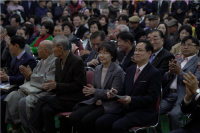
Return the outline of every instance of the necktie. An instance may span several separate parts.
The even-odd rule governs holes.
[[[134,82],[134,84],[139,75],[140,69],[138,67],[135,74]]]
[[[151,63],[152,62],[155,55],[154,53],[153,53],[150,58],[149,62]]]
[[[12,72],[14,73],[14,70],[18,60],[17,56],[14,63],[14,64],[12,68]]]

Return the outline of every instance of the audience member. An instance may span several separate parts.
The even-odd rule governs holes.
[[[82,39],[85,32],[86,30],[87,32],[87,28],[83,26],[85,25],[80,24],[82,23],[81,22],[82,19],[80,15],[77,15],[73,17],[73,22],[75,29],[74,34],[77,38]]]
[[[27,82],[26,82],[22,85],[18,91],[14,91],[9,94],[6,98],[5,100],[7,104],[6,119],[6,123],[12,124],[12,129],[15,130],[22,131],[20,127],[21,123],[22,123],[26,131],[26,132],[31,133],[28,121],[36,104],[39,97],[47,95],[52,95],[56,93],[51,91],[49,92],[42,90],[42,86],[46,81],[47,80],[55,80],[55,61],[56,59],[52,53],[52,49],[53,45],[51,41],[47,40],[45,40],[40,43],[38,50],[38,57],[42,59],[32,71],[29,66],[27,67],[23,66],[23,65],[19,66],[19,69],[26,79]],[[32,93],[36,93],[34,95],[30,94]]]
[[[171,40],[169,38],[169,31],[167,26],[168,25],[163,22],[160,22],[158,25],[157,29],[161,31],[162,31],[164,37],[164,41],[163,48],[169,51],[170,51],[173,45]]]
[[[19,4],[19,0],[13,0],[11,5],[8,5],[7,10],[10,16],[11,16],[16,13],[17,10],[23,11],[24,13],[24,8],[20,5]]]
[[[89,19],[91,15],[91,9],[87,8],[83,11],[83,14],[87,16],[88,18]]]
[[[156,14],[160,14],[162,17],[164,13],[169,11],[169,10],[168,6],[169,8],[168,3],[167,1],[159,0],[157,1],[152,1],[152,11],[154,15]]]
[[[116,94],[120,95],[124,95],[126,97],[123,99],[118,99],[123,105],[117,107],[98,119],[95,124],[98,132],[101,133],[108,133],[112,132],[117,133],[128,133],[130,128],[135,127],[139,127],[143,125],[152,125],[157,123],[157,119],[158,113],[155,109],[155,106],[157,102],[158,98],[161,94],[162,76],[160,72],[149,63],[149,59],[153,51],[153,47],[151,43],[145,40],[144,41],[140,41],[137,45],[134,53],[136,65],[129,67],[126,71],[125,79],[123,88],[117,91],[114,87],[111,91]],[[107,92],[108,99],[113,99],[111,93]],[[140,83],[144,81],[146,83]],[[144,129],[142,132],[146,132]]]
[[[34,25],[34,33],[37,37],[38,35],[39,30],[40,31],[41,26],[39,24],[39,18],[37,16],[33,15],[31,17],[30,15],[29,21],[31,21]]]
[[[139,23],[140,27],[144,29],[146,27],[145,22],[146,8],[145,7],[141,7],[139,10],[139,13],[138,14],[140,18],[140,22]]]
[[[64,17],[70,16],[69,10],[65,9],[64,9],[62,13],[62,16],[66,16]]]
[[[13,14],[10,19],[11,26],[13,26],[16,30],[20,28],[21,28],[20,23],[21,23],[21,19],[19,15],[17,14]]]
[[[26,36],[27,42],[28,45],[32,44],[33,41],[37,38],[35,34],[34,33],[34,25],[32,23],[30,24],[25,23],[23,26],[26,30],[26,34],[25,32]]]
[[[53,36],[55,37],[59,35],[63,35],[63,33],[64,35],[63,30],[61,25],[58,25],[54,26]]]
[[[108,34],[108,17],[105,15],[100,15],[99,17],[99,21],[101,25],[103,31],[104,31],[107,36]]]
[[[52,12],[52,8],[53,2],[50,0],[48,1],[46,1],[46,6],[48,10],[48,12]],[[61,2],[60,1],[60,3],[61,3]]]
[[[142,0],[142,1],[137,3],[136,13],[137,12],[138,13],[140,8],[143,7],[147,8],[146,9],[146,14],[150,14],[152,11],[152,3],[151,3],[147,0]]]
[[[46,14],[49,18],[53,19],[54,16],[53,16],[52,12],[48,11],[47,10]]]
[[[185,39],[185,37],[190,35],[191,37],[192,33],[192,28],[191,27],[187,25],[182,25],[184,26],[181,26],[178,32],[179,34],[180,41],[184,40],[183,39],[184,37]],[[181,42],[180,42],[176,44],[172,47],[172,48],[170,52],[174,54],[174,55],[177,54],[181,54]]]
[[[98,132],[95,127],[95,122],[98,118],[102,116],[114,108],[120,105],[121,105],[121,103],[113,99],[112,100],[108,99],[106,93],[107,93],[107,89],[111,90],[112,88],[113,87],[119,90],[122,88],[124,79],[124,73],[122,69],[115,62],[117,58],[117,48],[113,46],[113,42],[103,42],[99,47],[98,49],[99,57],[101,64],[95,68],[92,85],[89,84],[83,88],[83,93],[87,96],[92,96],[92,98],[88,100],[79,103],[74,107],[75,111],[69,116],[69,120],[72,125],[78,132],[87,133],[94,133]]]
[[[149,61],[151,64],[152,65],[160,71],[163,76],[169,69],[168,64],[169,66],[169,61],[173,59],[174,59],[174,55],[168,51],[163,48],[164,41],[164,37],[162,31],[158,30],[152,30],[148,33],[147,37],[148,41],[152,43],[153,47],[154,47],[153,52],[150,59],[149,60]]]
[[[145,34],[147,37],[147,35],[151,30],[156,29],[159,23],[158,16],[159,15],[151,15],[149,18],[149,26],[150,28],[145,30]]]
[[[149,26],[149,19],[150,15],[148,13],[146,16],[145,14],[144,22],[145,20],[145,24],[146,28],[145,26],[144,30],[151,28]]]
[[[124,9],[123,8],[120,14],[120,15],[124,15],[129,16],[129,9],[127,8]],[[132,14],[132,16],[133,16],[133,15]]]
[[[36,9],[35,7],[35,15],[39,18],[41,19],[46,13],[48,10],[46,7],[46,1],[44,0],[39,0],[39,5]]]
[[[49,22],[43,22],[41,25],[41,27],[40,36],[30,45],[31,49],[34,54],[37,54],[37,50],[39,45],[41,41],[46,40],[50,40],[50,42],[53,38],[52,34],[54,29],[53,23]]]
[[[167,24],[169,31],[170,35],[169,39],[171,39],[173,44],[174,45],[180,42],[181,41],[179,37],[180,32],[179,34],[178,29],[178,21],[175,19],[171,19]]]
[[[61,17],[64,11],[64,10],[68,10],[69,13],[69,9],[67,8],[69,8],[66,2],[66,0],[60,0],[60,6],[56,7],[55,8],[54,12],[56,20]],[[70,13],[68,15],[72,13],[70,11]]]
[[[82,87],[87,84],[86,83],[86,78],[84,65],[82,60],[77,56],[72,53],[69,48],[69,42],[67,38],[63,35],[60,35],[55,37],[52,41],[53,41],[53,48],[52,50],[55,57],[58,57],[55,62],[56,69],[55,72],[55,80],[47,79],[48,82],[42,85],[42,89],[49,91],[56,91],[56,96],[44,96],[38,99],[38,101],[32,114],[29,120],[30,125],[37,131],[35,132],[39,132],[43,131],[43,127],[45,128],[45,132],[56,132],[56,130],[54,120],[55,115],[60,112],[71,112],[74,106],[79,102],[83,100],[84,100],[84,96],[82,92]],[[66,75],[70,75],[71,76],[66,76]]]
[[[83,14],[84,10],[87,8],[88,2],[89,1],[83,0],[81,2],[81,9],[79,9],[79,13],[82,14]]]
[[[64,24],[62,23],[68,21],[68,18],[64,16],[61,16],[58,21],[59,21],[59,25],[60,25]]]
[[[117,26],[115,31],[114,34],[114,38],[116,42],[118,41],[117,37],[119,33],[124,32],[129,32],[129,30],[128,26],[121,24]]]
[[[96,31],[102,31],[102,27],[99,21],[100,20],[93,19],[95,20],[92,20],[89,24],[89,30],[91,34],[95,32]]]
[[[51,20],[51,18],[47,16],[43,16],[41,19],[41,23],[46,22],[51,22],[53,25],[54,22],[52,18]]]
[[[124,71],[126,71],[126,68],[130,67],[131,65],[135,64],[135,63],[131,61],[131,56],[135,55],[134,54],[135,49],[135,45],[133,45],[134,41],[134,38],[132,34],[126,31],[127,32],[121,32],[117,35],[117,39],[119,51],[118,56],[118,61],[119,65],[123,68]]]
[[[78,2],[78,0],[71,0],[71,5],[69,5],[69,7],[71,11],[71,16],[73,17],[78,14],[78,10],[81,9],[81,6]]]
[[[101,10],[101,14],[104,15],[106,15],[108,18],[109,14],[109,10],[106,8],[105,10],[105,8]]]
[[[1,9],[1,13],[0,11],[1,18],[1,21],[4,20],[3,25],[4,26],[6,26],[9,15],[6,5],[2,3],[0,3],[1,7],[0,5]],[[1,26],[2,26],[2,25],[1,24]]]
[[[6,47],[6,41],[4,39],[4,29],[1,25],[0,27],[0,40],[1,44],[0,42],[1,48],[0,46],[1,50],[1,56],[0,61],[1,59],[1,63],[0,67],[3,68],[4,64],[6,61],[4,60],[3,62],[2,57],[3,52]]]
[[[102,0],[97,0],[97,4],[96,2],[97,6],[97,9],[101,10],[102,9],[108,9],[108,6],[106,1]]]
[[[109,17],[111,18],[111,22],[114,22],[115,21],[117,17],[117,13],[120,11],[118,7],[117,8],[118,2],[117,0],[112,0],[111,3],[113,4],[108,7],[109,13]]]
[[[88,17],[86,15],[82,14],[81,16],[82,20],[81,22],[83,22],[80,24],[84,25],[85,28],[86,26],[87,30],[89,28],[88,25],[87,20],[88,22]]]
[[[129,10],[128,15],[129,13],[128,17],[130,14],[131,18],[133,14],[135,9],[134,5],[132,5],[132,1],[130,0],[125,0],[124,2],[123,0],[123,5],[122,9],[129,9],[128,12]]]

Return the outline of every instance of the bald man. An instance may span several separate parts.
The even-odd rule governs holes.
[[[46,40],[45,40],[40,43],[38,50],[38,54],[39,58],[41,58],[40,62],[38,62],[37,66],[31,71],[30,67],[20,66],[19,68],[21,72],[25,77],[26,81],[23,85],[18,88],[21,88],[17,91],[13,91],[6,97],[5,101],[7,102],[6,105],[6,117],[5,122],[12,125],[13,130],[20,131],[18,132],[22,131],[20,127],[21,123],[22,123],[27,133],[31,132],[30,129],[28,121],[39,97],[47,95],[54,95],[55,93],[50,91],[48,92],[42,89],[43,82],[44,83],[49,81],[47,80],[55,80],[55,62],[56,56],[55,58],[52,52],[53,45],[52,41]]]

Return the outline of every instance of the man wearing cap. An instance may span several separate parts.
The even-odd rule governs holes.
[[[139,22],[140,22],[140,18],[137,16],[133,16],[129,18],[129,25],[130,29],[132,29],[135,33],[135,40],[138,41],[139,41],[140,38],[145,35],[145,34],[144,30],[140,27]]]
[[[172,20],[168,21],[167,25],[169,30],[170,35],[170,39],[172,40],[173,45],[174,45],[180,42],[181,41],[179,37],[178,26],[178,21],[175,19],[170,19]]]
[[[158,16],[156,15],[151,15],[149,18],[149,26],[150,28],[145,30],[145,34],[147,37],[148,32],[153,29],[156,29],[158,25],[159,21],[158,20]]]

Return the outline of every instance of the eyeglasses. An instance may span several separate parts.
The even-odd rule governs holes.
[[[199,45],[194,45],[190,44],[186,45],[187,44],[181,44],[182,47],[186,47],[187,46],[188,47],[197,46]]]

